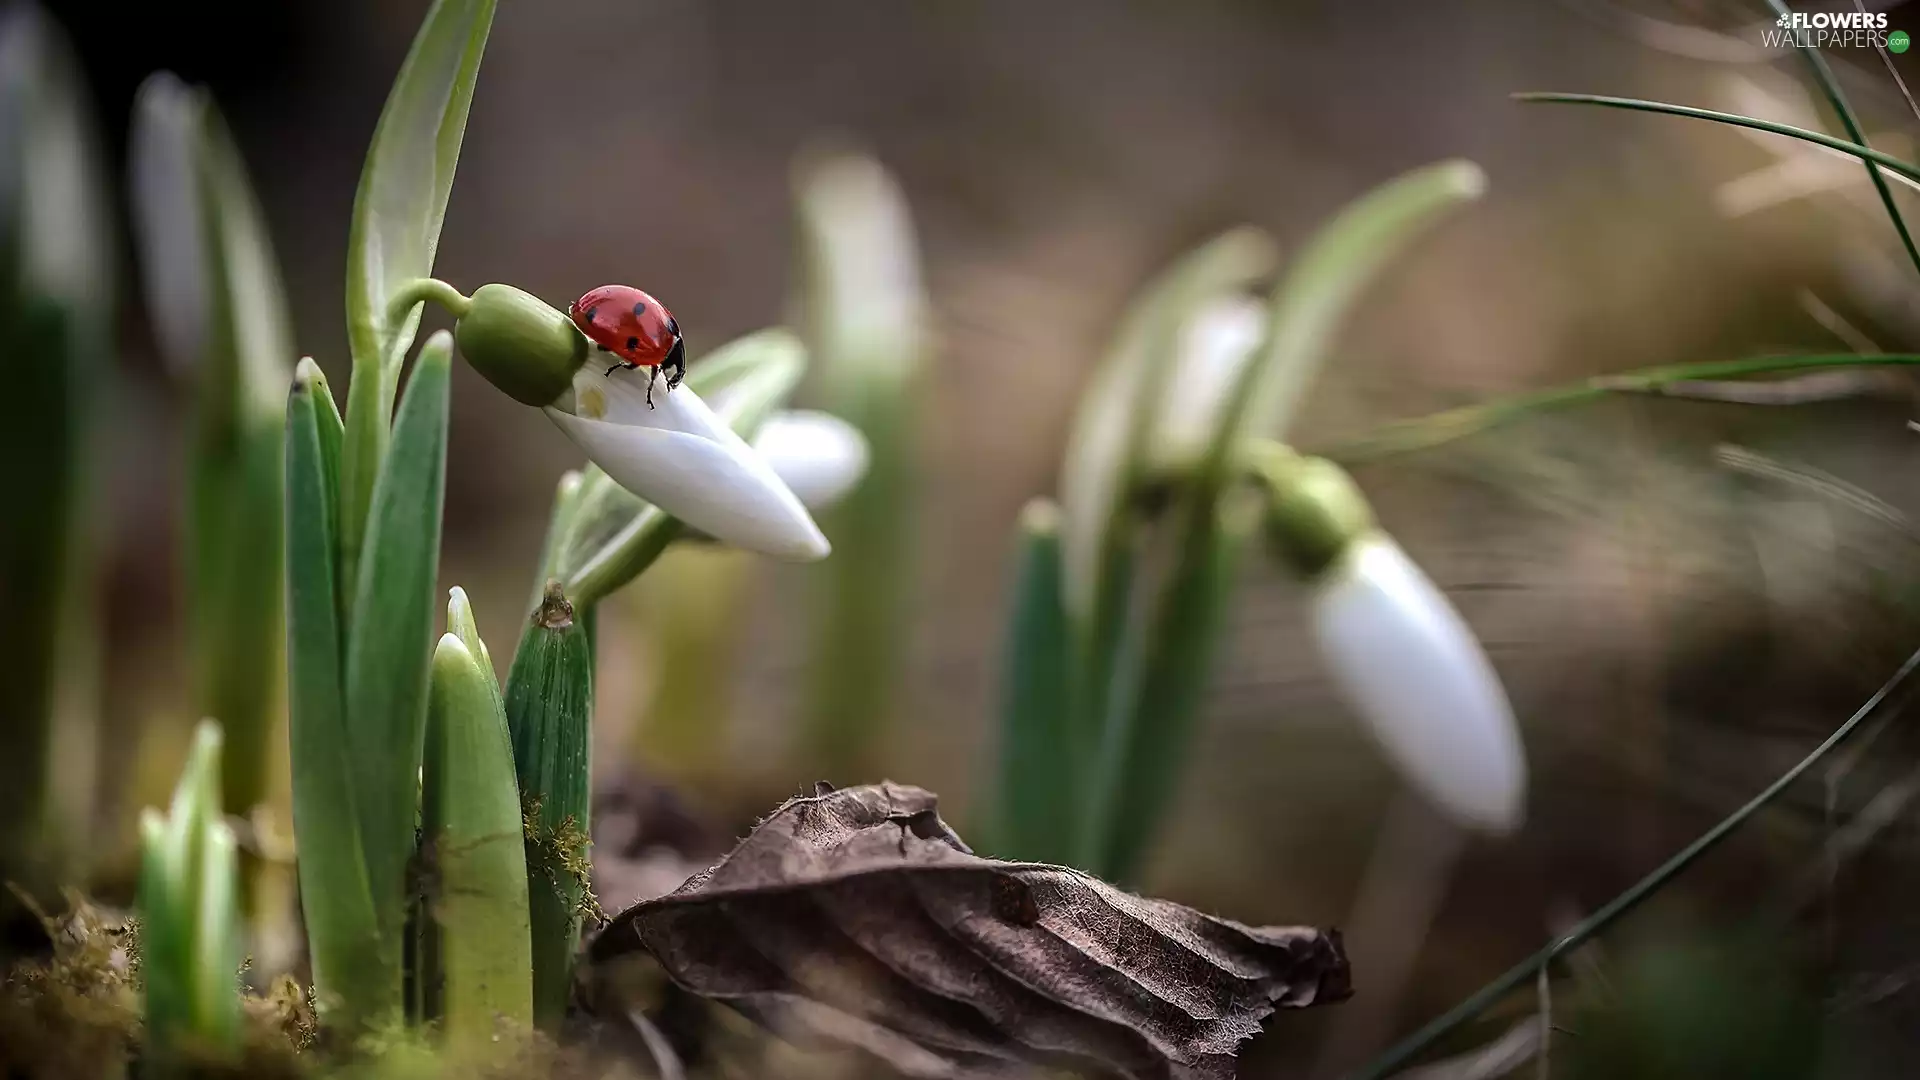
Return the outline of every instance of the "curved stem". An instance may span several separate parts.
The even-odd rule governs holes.
[[[1321,455],[1346,464],[1361,463],[1437,446],[1532,414],[1592,401],[1613,393],[1647,393],[1685,382],[1729,379],[1823,368],[1920,365],[1920,353],[1874,354],[1842,353],[1774,356],[1657,367],[1619,375],[1595,376],[1571,385],[1479,403],[1384,426],[1371,433],[1322,450]]]
[[[1819,745],[1755,797],[1714,826],[1666,862],[1568,931],[1373,1061],[1348,1080],[1382,1080],[1445,1035],[1469,1021],[1544,970],[1555,958],[1577,947],[1640,904],[1727,837],[1756,812],[1763,808],[1850,736],[1864,720],[1876,712],[1920,665],[1920,651],[1915,651],[1877,691]]]
[[[395,323],[402,322],[416,305],[429,301],[439,304],[456,318],[464,318],[471,306],[471,299],[446,282],[431,278],[412,279],[396,289],[389,303],[389,321]]]
[[[1863,148],[1868,148],[1868,140],[1832,69],[1817,46],[1803,39],[1798,47],[1851,141]],[[1913,266],[1920,271],[1920,252],[1879,168],[1870,162],[1865,168],[1880,200]],[[1776,14],[1787,16],[1792,12],[1782,0],[1768,0]]]
[[[1511,95],[1515,101],[1534,103],[1583,104],[1701,119],[1768,132],[1820,145],[1878,165],[1913,180],[1920,180],[1920,167],[1880,151],[1818,132],[1743,115],[1646,100],[1599,95],[1531,92]]]

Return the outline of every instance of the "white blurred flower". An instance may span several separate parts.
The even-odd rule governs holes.
[[[1515,719],[1500,681],[1468,626],[1442,593],[1393,540],[1375,529],[1355,539],[1312,584],[1311,623],[1324,663],[1342,693],[1404,777],[1426,798],[1462,825],[1493,833],[1511,833],[1524,819],[1526,765]]]
[[[725,543],[793,561],[824,559],[831,548],[801,501],[773,469],[688,386],[655,390],[653,409],[647,403],[648,372],[617,369],[609,375],[602,364],[588,363],[575,374],[571,391],[543,410],[614,482],[694,528]]]
[[[867,441],[857,428],[836,416],[808,409],[776,413],[762,424],[751,445],[809,510],[820,511],[835,504],[857,485],[866,472],[871,455]]]
[[[1265,307],[1250,296],[1223,297],[1196,312],[1181,332],[1171,382],[1178,389],[1164,397],[1149,451],[1156,464],[1177,469],[1204,456],[1218,426],[1219,414],[1264,335],[1267,320]]]

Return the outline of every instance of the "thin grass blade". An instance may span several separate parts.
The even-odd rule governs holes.
[[[1611,96],[1549,92],[1514,93],[1513,99],[1519,102],[1586,105],[1685,117],[1762,131],[1819,145],[1880,166],[1913,180],[1920,181],[1920,167],[1880,151],[1818,132],[1743,115],[1655,101]]]
[[[1854,113],[1834,72],[1818,48],[1803,36],[1797,47],[1808,64],[1851,141],[1864,148],[1869,147],[1869,142]],[[1878,166],[1868,161],[1865,167],[1881,202],[1912,264],[1920,271],[1920,252]],[[1768,0],[1774,11],[1782,16],[1791,14],[1791,9],[1781,0]]]

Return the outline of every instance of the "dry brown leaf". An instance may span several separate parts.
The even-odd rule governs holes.
[[[644,948],[688,991],[726,1003],[791,1040],[857,1047],[914,1077],[954,1077],[1052,1066],[1091,1075],[1133,1078],[1227,1078],[1235,1075],[1235,1052],[1277,1007],[1304,1007],[1347,997],[1350,971],[1337,932],[1300,927],[1249,927],[1168,902],[1135,896],[1070,868],[976,857],[939,816],[932,792],[884,782],[788,800],[726,857],[673,892],[623,911],[591,942],[590,957],[604,962]]]

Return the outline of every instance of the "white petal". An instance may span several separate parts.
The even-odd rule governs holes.
[[[1497,833],[1511,832],[1524,818],[1526,771],[1524,752],[1510,705],[1496,674],[1467,625],[1435,585],[1390,538],[1378,534],[1360,540],[1315,586],[1311,620],[1324,660],[1336,684],[1405,778],[1427,798],[1463,825]]]
[[[1178,353],[1152,445],[1152,453],[1161,463],[1175,465],[1196,460],[1206,451],[1217,425],[1219,412],[1265,332],[1266,316],[1264,307],[1250,297],[1236,296],[1219,300],[1198,311],[1181,333]]]
[[[616,483],[698,530],[730,544],[790,560],[812,560],[825,557],[831,548],[798,498],[757,454],[713,412],[688,385],[668,392],[664,378],[654,386],[654,409],[646,407],[647,372],[622,370],[609,377],[591,362],[576,378],[571,396],[543,411]]]
[[[751,445],[808,509],[817,511],[835,504],[857,484],[868,468],[870,453],[868,443],[859,430],[838,417],[819,411],[795,410],[775,414],[763,423]]]

